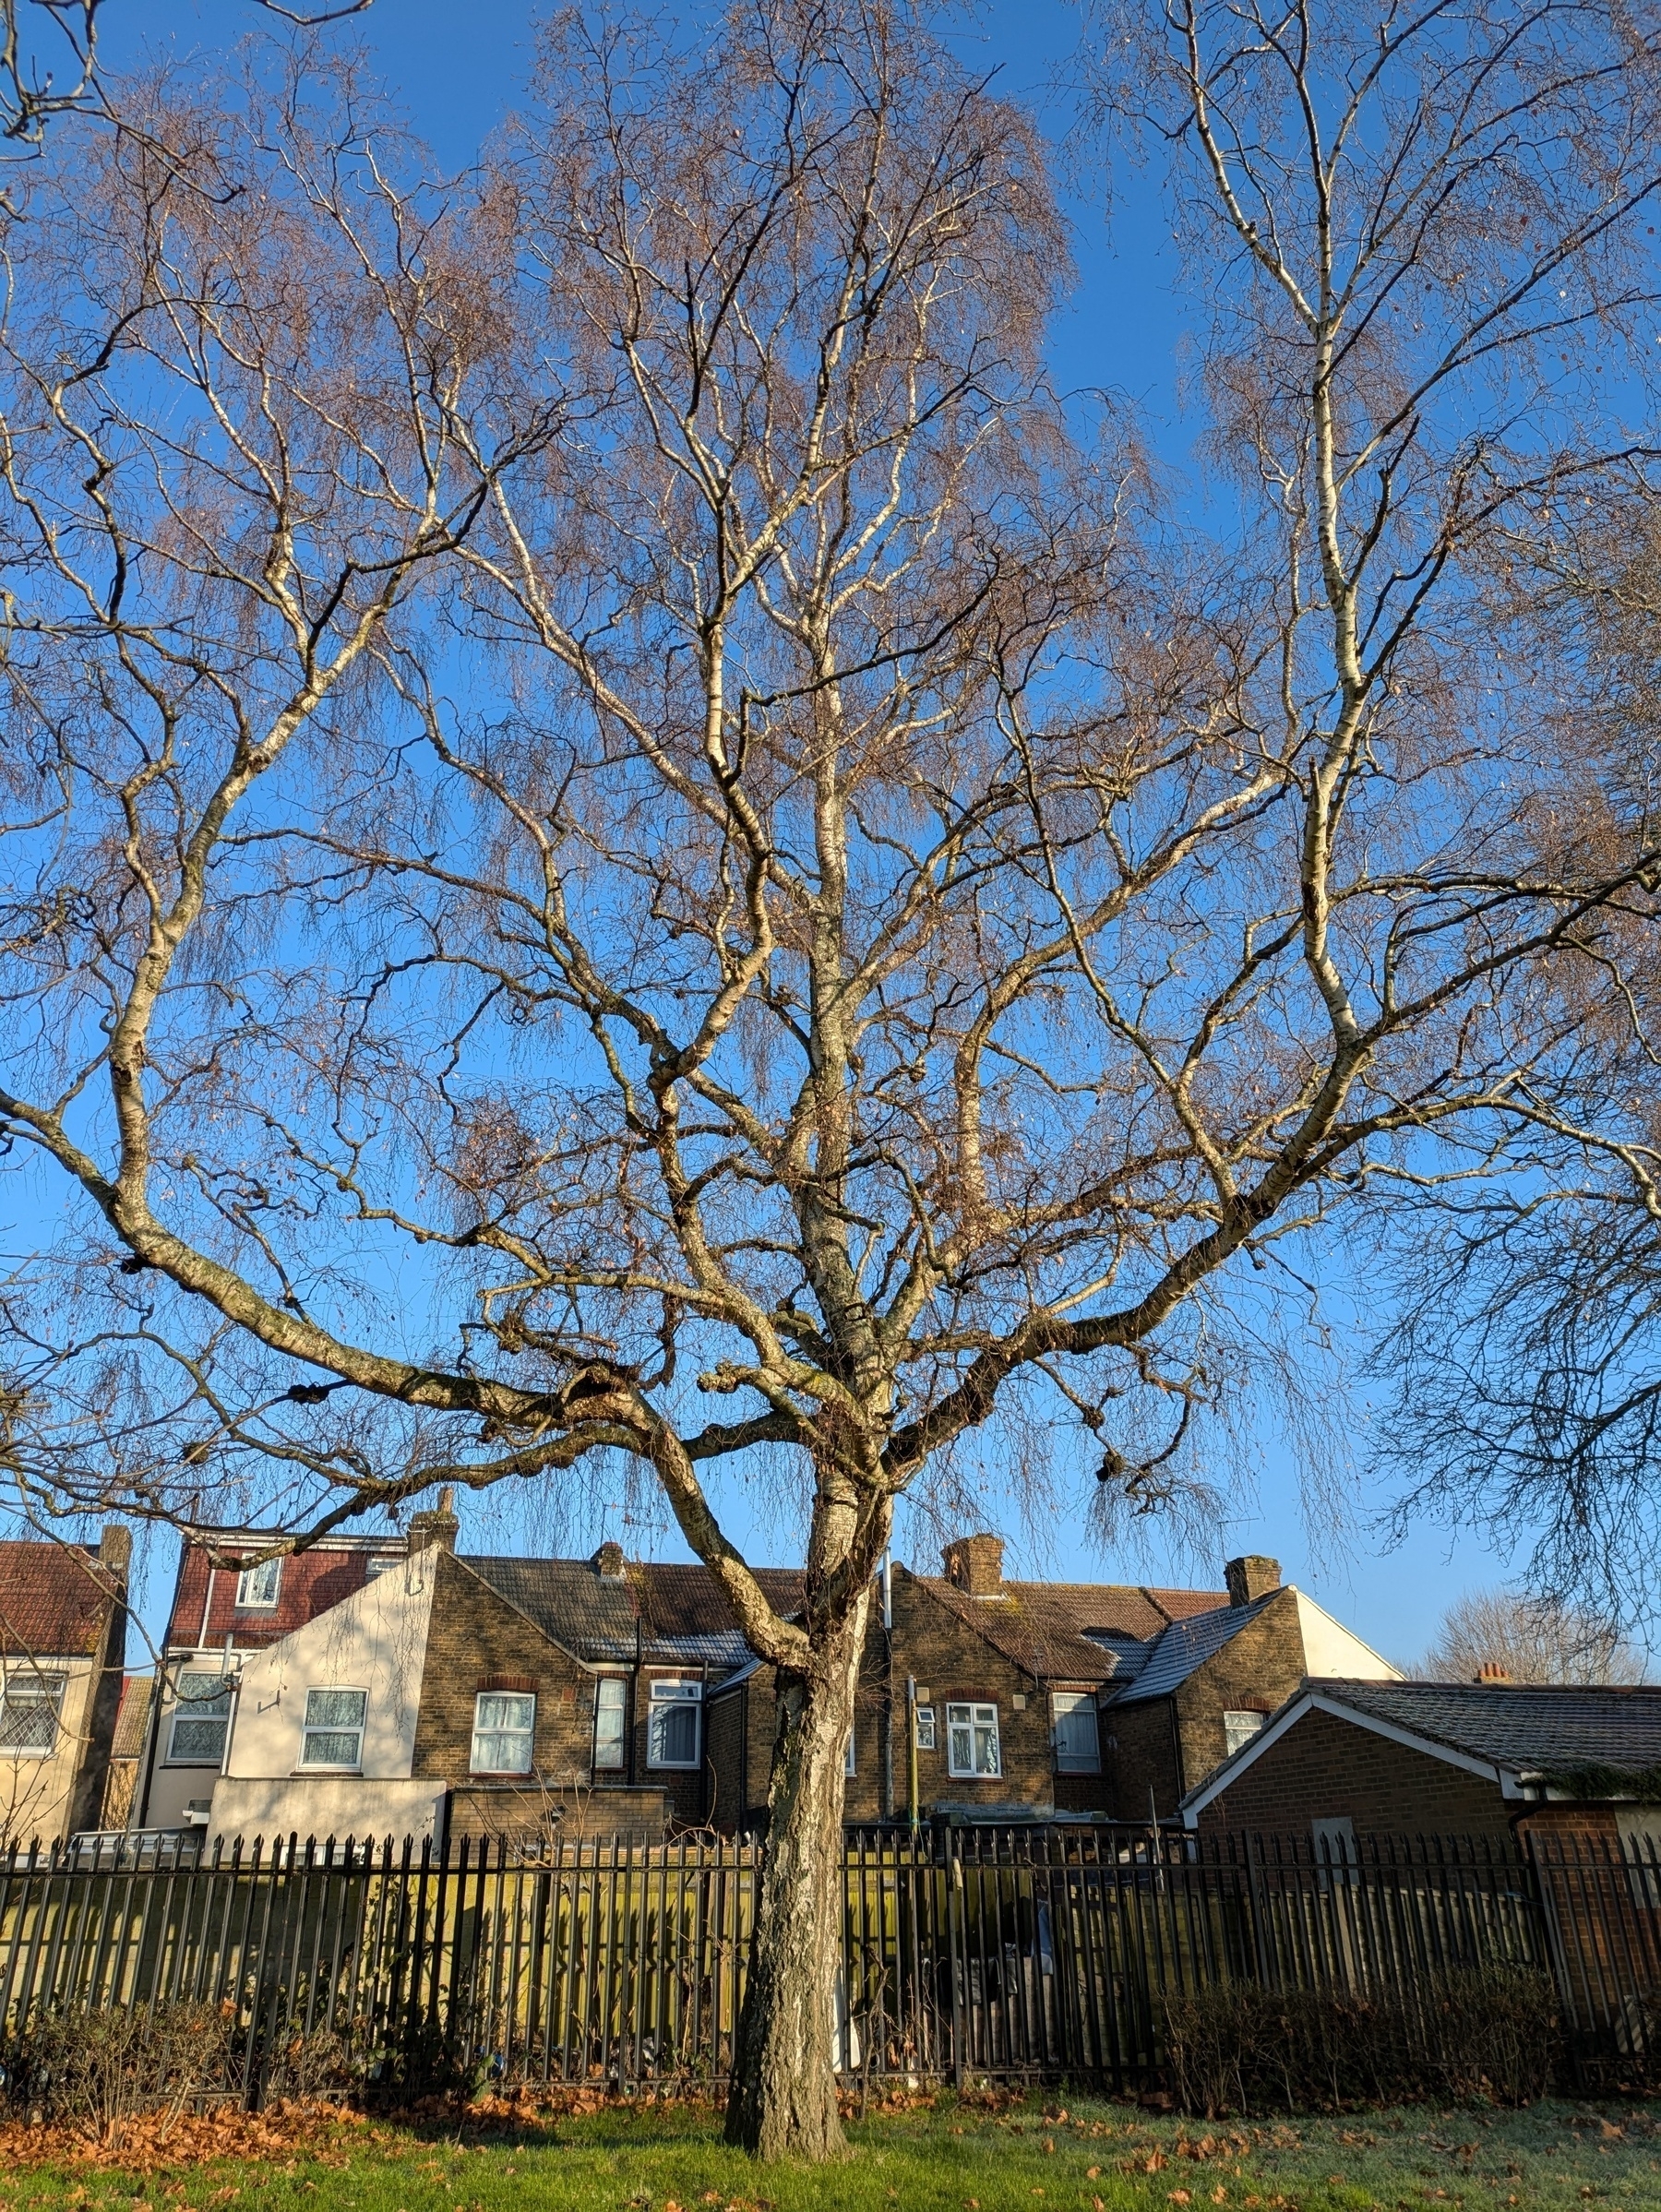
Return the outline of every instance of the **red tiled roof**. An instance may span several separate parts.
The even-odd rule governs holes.
[[[282,1559],[276,1607],[246,1609],[237,1606],[238,1560],[258,1556],[262,1542],[257,1531],[238,1540],[231,1536],[218,1554],[221,1564],[211,1564],[201,1544],[185,1543],[166,1642],[170,1650],[221,1647],[228,1633],[235,1649],[260,1649],[310,1621],[362,1587],[375,1546],[320,1546]],[[389,1536],[381,1548],[388,1554],[402,1552],[401,1539]]]
[[[95,1655],[111,1602],[120,1586],[87,1548],[44,1541],[0,1540],[0,1652],[6,1656],[89,1656]]]

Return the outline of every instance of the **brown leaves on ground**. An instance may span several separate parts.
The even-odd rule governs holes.
[[[140,2174],[232,2160],[291,2158],[300,2152],[323,2163],[342,2162],[330,2155],[342,2137],[367,2125],[363,2117],[330,2105],[281,2103],[252,2114],[231,2103],[175,2115],[164,2110],[130,2115],[109,2140],[101,2140],[90,2124],[0,2122],[0,2169],[29,2169],[47,2165],[113,2169]],[[235,2190],[213,2192],[210,2201],[225,2203]]]

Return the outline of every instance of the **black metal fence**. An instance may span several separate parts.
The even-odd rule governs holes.
[[[1049,1825],[852,1834],[843,1866],[844,1939],[836,2038],[843,2076],[866,2081],[1070,2079],[1122,2090],[1159,2072],[1163,1999],[1229,1980],[1380,1996],[1461,1968],[1509,1965],[1551,1972],[1576,2059],[1631,2073],[1661,2044],[1661,1862],[1655,1841],[1536,1836],[1521,1849],[1473,1839],[1371,1839],[1341,1857],[1285,1838],[1195,1839],[1120,1827]],[[759,1868],[755,1845],[701,1838],[654,1847],[571,1844],[533,1854],[489,1840],[449,1847],[290,1839],[197,1856],[131,1846],[0,1857],[0,2030],[15,2030],[44,2008],[205,2003],[235,2013],[241,2089],[252,2101],[284,2054],[324,2044],[361,2079],[431,2077],[715,2089],[730,2072]]]

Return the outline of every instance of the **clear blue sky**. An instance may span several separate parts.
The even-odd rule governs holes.
[[[1248,1455],[1259,1468],[1250,1495],[1236,1493],[1225,1541],[1208,1566],[1174,1552],[1154,1529],[1143,1552],[1108,1560],[1085,1547],[1082,1516],[1025,1527],[1013,1489],[988,1470],[984,1492],[987,1521],[1010,1538],[1010,1568],[1093,1579],[1213,1580],[1224,1550],[1261,1550],[1279,1556],[1287,1574],[1390,1656],[1408,1660],[1425,1648],[1447,1603],[1465,1589],[1503,1580],[1508,1567],[1477,1540],[1424,1527],[1396,1550],[1385,1549],[1371,1525],[1381,1500],[1331,1465],[1310,1471],[1266,1406],[1257,1413]],[[1060,385],[1107,387],[1137,404],[1154,443],[1174,465],[1185,461],[1195,426],[1184,422],[1178,398],[1178,351],[1188,318],[1153,180],[1116,176],[1111,225],[1097,197],[1074,199],[1079,287],[1056,327],[1052,365]],[[527,55],[532,0],[375,0],[368,12],[332,33],[364,41],[376,54],[388,83],[444,165],[462,166],[516,96]],[[1058,0],[990,0],[960,41],[966,58],[980,54],[1011,94],[1030,99],[1053,128],[1064,125],[1066,65],[1079,30],[1079,11]],[[109,0],[106,40],[113,60],[128,58],[141,46],[230,47],[258,22],[250,0]],[[491,1548],[504,1539],[475,1509],[462,1548]],[[932,1539],[907,1538],[902,1521],[896,1549],[920,1566],[932,1566]],[[673,1531],[648,1541],[627,1530],[631,1541],[672,1558],[680,1548]],[[152,1566],[152,1615],[172,1572],[159,1556]],[[735,1536],[756,1536],[755,1556],[767,1556],[766,1536],[738,1524]],[[1365,1438],[1356,1451],[1356,1468],[1365,1466]],[[1341,1308],[1347,1285],[1332,1285]],[[1090,1489],[1081,1464],[1078,1494]]]

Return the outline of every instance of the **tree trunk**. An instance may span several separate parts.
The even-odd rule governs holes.
[[[834,2063],[834,2011],[842,1960],[844,1762],[869,1598],[866,1591],[847,1620],[837,1628],[815,1674],[778,1677],[780,1724],[769,1794],[769,1825],[726,2120],[726,2140],[765,2159],[789,2156],[820,2162],[842,2155],[845,2146],[838,2110]]]

